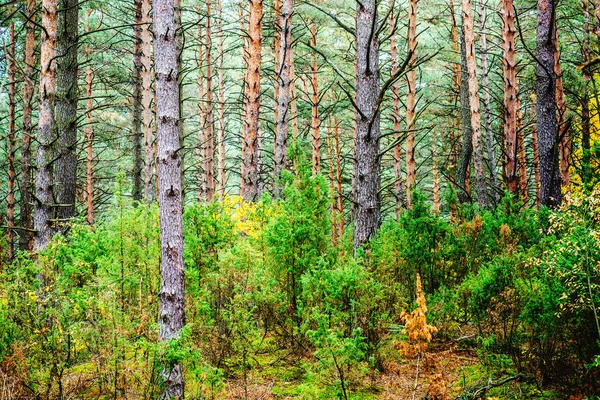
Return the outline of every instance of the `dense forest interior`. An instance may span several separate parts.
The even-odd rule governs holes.
[[[0,400],[135,399],[438,399],[600,399],[600,0],[0,0]]]

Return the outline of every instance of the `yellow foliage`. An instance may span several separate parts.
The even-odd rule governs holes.
[[[262,233],[267,221],[278,214],[278,207],[274,204],[266,204],[262,201],[256,202],[247,202],[240,196],[225,196],[222,203],[225,215],[230,215],[235,225],[236,232],[242,234],[246,235],[254,239],[258,238]]]

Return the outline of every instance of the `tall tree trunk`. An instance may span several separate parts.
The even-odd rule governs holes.
[[[204,44],[202,40],[203,36],[202,16],[203,12],[202,8],[199,4],[197,8],[198,16],[198,26],[197,69],[197,86],[198,106],[199,128],[199,145],[196,149],[196,172],[197,190],[198,202],[206,201],[207,185],[207,174],[203,172],[205,168],[206,142],[206,109],[205,86],[206,81],[205,72],[205,62],[204,58],[205,48]]]
[[[486,178],[484,160],[484,152],[481,135],[480,106],[476,59],[475,54],[475,43],[473,19],[473,13],[471,0],[462,0],[464,19],[463,24],[464,24],[466,55],[469,85],[469,103],[471,111],[471,117],[473,149],[473,155],[476,183],[478,205],[482,208],[488,207],[488,199]]]
[[[557,115],[556,129],[558,138],[558,159],[560,170],[561,182],[567,189],[570,185],[570,180],[569,165],[571,157],[571,142],[568,130],[566,130],[565,122],[566,110],[560,60],[560,52],[555,21],[552,31],[553,39],[554,61],[553,69],[555,76],[556,109]]]
[[[341,153],[340,149],[339,132],[339,122],[335,117],[333,118],[334,130],[335,149],[336,167],[337,199],[338,225],[338,236],[343,238],[344,232],[344,218],[343,201],[342,178]]]
[[[85,131],[86,135],[86,192],[87,220],[88,224],[92,225],[94,221],[94,198],[93,175],[93,149],[94,131],[92,114],[93,104],[92,95],[93,73],[90,61],[91,57],[91,48],[86,43],[85,48],[87,63],[85,74],[86,88],[86,127]],[[85,32],[89,33],[89,18],[91,13],[91,9],[86,10],[85,27]]]
[[[276,104],[278,110],[276,114],[277,118],[275,135],[274,164],[275,192],[276,196],[280,196],[281,190],[279,180],[281,176],[281,172],[287,167],[287,151],[289,112],[291,77],[291,43],[292,39],[291,35],[292,27],[293,0],[284,0],[281,10],[280,34],[280,38],[277,43],[280,46],[278,52],[279,57],[277,61],[278,93],[278,97]]]
[[[460,131],[461,123],[461,117],[453,118],[452,117],[450,135],[451,146],[449,161],[449,171],[454,174],[456,174],[458,170],[458,158],[459,152],[457,149],[456,133]],[[462,59],[459,36],[457,30],[457,25],[453,0],[448,0],[448,4],[451,22],[451,44],[453,52],[460,61]],[[452,63],[452,105],[457,108],[461,100],[461,61]]]
[[[335,193],[335,167],[333,135],[333,129],[330,123],[327,127],[327,137],[326,135],[328,157],[329,161],[328,169],[329,177],[329,185],[331,200],[331,213],[332,235],[332,244],[335,248],[337,245],[338,234],[337,223],[338,218],[337,213],[338,210]]]
[[[437,158],[437,136],[434,131],[434,133],[432,140],[432,164],[433,171],[432,169],[433,179],[433,209],[435,213],[440,213],[439,184],[439,176]]]
[[[141,71],[142,87],[143,128],[144,152],[144,197],[148,202],[152,202],[155,198],[154,173],[155,157],[154,153],[153,120],[153,103],[152,76],[152,37],[151,0],[142,0],[142,30],[141,37],[142,41],[141,54],[141,61],[142,67]]]
[[[357,70],[356,79],[356,99],[357,109],[355,158],[356,162],[356,178],[353,190],[355,231],[354,235],[354,250],[365,245],[375,235],[380,223],[380,159],[379,155],[380,141],[380,116],[378,104],[378,98],[380,89],[379,80],[379,44],[377,20],[377,0],[365,0],[358,3],[356,7]]]
[[[416,178],[415,144],[416,128],[416,69],[410,68],[407,74],[406,118],[406,128],[407,132],[406,145],[406,181],[407,203],[408,207],[412,209],[412,193],[414,189]],[[408,35],[409,67],[413,65],[416,59],[417,36],[416,32],[417,20],[417,8],[418,0],[409,0],[408,28]]]
[[[218,121],[219,121],[217,134],[218,150],[218,186],[217,190],[219,198],[222,200],[225,194],[226,180],[226,169],[225,160],[226,156],[225,145],[225,133],[226,129],[225,114],[225,80],[223,63],[224,59],[223,42],[223,20],[221,0],[216,0],[217,36],[217,55],[218,59],[217,66],[218,70],[217,75],[218,97],[217,109]]]
[[[205,43],[206,49],[205,53],[206,61],[206,119],[204,129],[204,144],[205,152],[203,156],[204,160],[204,170],[206,186],[205,191],[205,199],[210,202],[214,200],[215,188],[215,175],[214,156],[215,152],[214,145],[214,118],[213,89],[212,80],[213,76],[212,55],[212,30],[211,26],[212,10],[212,5],[211,0],[206,0],[205,33]]]
[[[8,121],[8,158],[8,185],[7,208],[7,241],[8,246],[7,257],[9,261],[12,261],[14,256],[15,220],[15,181],[16,177],[15,162],[15,121],[16,117],[15,112],[16,78],[16,63],[15,56],[16,52],[15,39],[15,27],[12,20],[9,26],[9,45],[7,49],[7,54],[9,86],[8,91],[9,102],[8,106],[9,110]]]
[[[281,47],[280,49],[282,21],[281,19],[282,5],[282,0],[273,0],[273,51],[274,59],[273,57],[274,80],[273,84],[274,94],[273,92],[274,106],[273,108],[274,112],[274,128],[273,130],[276,137],[278,130],[278,124],[279,118],[278,114],[279,110],[278,104],[279,98],[279,88],[280,80],[279,76],[280,72],[280,65]]]
[[[536,201],[536,206],[539,210],[541,204],[540,187],[540,180],[539,157],[539,152],[537,132],[537,128],[535,124],[533,124],[531,129],[532,139],[533,162],[534,176],[535,185]],[[531,110],[532,116],[532,120],[537,120],[535,104],[535,94],[532,93],[531,98],[532,107]]]
[[[23,105],[22,126],[23,124],[21,155],[21,193],[20,216],[20,225],[27,229],[21,236],[21,248],[27,250],[32,250],[34,237],[32,229],[33,229],[32,195],[33,191],[32,182],[31,153],[31,146],[33,134],[32,117],[34,86],[35,58],[35,26],[36,4],[35,0],[27,0],[27,7],[26,37],[25,42],[25,62],[23,92]]]
[[[471,110],[469,106],[469,101],[468,74],[466,64],[466,53],[464,37],[464,30],[462,30],[460,39],[461,61],[460,97],[461,113],[461,122],[463,135],[461,148],[457,165],[456,177],[455,181],[458,189],[458,199],[460,203],[467,203],[470,199],[469,190],[467,186],[468,182],[468,169],[473,151],[471,116]]]
[[[249,0],[248,58],[247,75],[246,79],[247,91],[247,102],[245,108],[245,116],[246,124],[242,139],[244,143],[242,147],[244,151],[242,155],[243,171],[241,184],[243,196],[246,201],[256,201],[259,191],[259,158],[260,94],[262,26],[263,16],[263,0]]]
[[[185,322],[184,307],[184,272],[182,222],[182,194],[179,119],[179,96],[176,35],[178,28],[175,22],[174,0],[154,0],[154,46],[156,77],[156,120],[158,155],[158,191],[161,249],[161,275],[162,283],[159,295],[160,305],[159,316],[159,341],[166,342],[178,338]],[[183,398],[184,394],[183,372],[181,363],[163,363],[163,369],[161,373],[163,391],[160,398],[164,399]]]
[[[582,183],[587,186],[590,182],[592,177],[591,155],[590,106],[590,96],[588,86],[589,86],[590,76],[587,69],[583,67],[582,72],[583,85],[581,97],[581,122],[582,144]],[[584,63],[587,64],[591,61],[591,53],[590,49],[591,43],[591,38],[590,15],[588,7],[588,2],[584,0],[582,3],[584,18],[584,34],[581,46]],[[568,165],[566,168],[568,173]]]
[[[291,117],[290,119],[292,127],[292,140],[298,140],[298,118],[297,97],[297,93],[295,83],[296,77],[295,72],[294,59],[294,55],[292,47],[290,46],[290,103],[290,107]]]
[[[133,71],[132,124],[132,134],[133,163],[132,178],[133,182],[132,195],[133,199],[136,203],[142,200],[143,196],[143,181],[142,177],[143,165],[142,149],[143,145],[142,122],[142,73],[143,69],[142,58],[142,25],[143,21],[142,12],[142,0],[134,0],[134,8],[135,24],[133,28],[134,38],[134,62]]]
[[[38,146],[36,159],[37,171],[35,179],[35,199],[34,228],[36,232],[35,245],[35,250],[44,250],[54,233],[54,196],[52,183],[55,157],[54,144],[56,140],[56,132],[54,116],[54,110],[56,86],[57,29],[57,18],[58,0],[42,0],[42,34],[40,56],[41,71],[40,76],[40,91],[38,133],[37,140]]]
[[[519,191],[521,198],[522,202],[527,205],[529,197],[528,187],[527,168],[527,160],[524,140],[525,132],[523,128],[523,121],[520,109],[521,109],[521,105],[519,100],[517,97],[517,130],[518,142],[519,164]]]
[[[319,129],[320,121],[318,106],[319,106],[318,71],[318,66],[317,55],[314,50],[311,54],[311,62],[310,66],[311,70],[311,84],[312,92],[311,100],[312,112],[311,121],[312,143],[312,169],[313,175],[318,175],[320,172],[321,157],[320,152],[320,133]],[[310,42],[312,47],[316,49],[317,39],[317,28],[315,23],[313,20],[310,24]]]
[[[57,143],[58,147],[54,188],[57,203],[56,212],[58,230],[64,232],[68,229],[67,223],[74,217],[75,213],[77,166],[77,133],[78,73],[78,34],[79,0],[59,0],[59,7],[57,17],[57,53],[55,120],[58,139]]]
[[[517,160],[517,144],[518,140],[517,135],[517,87],[516,64],[515,57],[516,53],[515,46],[515,16],[513,0],[502,0],[501,5],[502,27],[503,68],[504,88],[504,137],[506,149],[506,172],[507,186],[509,193],[516,195],[518,191]]]
[[[394,183],[396,202],[396,217],[398,219],[404,199],[402,180],[402,166],[401,168],[402,149],[401,136],[402,138],[400,112],[401,114],[400,101],[400,83],[396,81],[392,86],[392,116],[395,142],[394,151]],[[393,76],[398,73],[397,46],[395,34],[396,26],[396,18],[394,12],[392,11],[389,18],[390,38],[391,74]],[[395,2],[394,0],[390,0],[389,8],[393,8]]]
[[[537,98],[536,108],[540,171],[540,183],[541,187],[540,194],[542,204],[552,207],[559,206],[561,199],[561,179],[559,171],[557,148],[556,91],[555,78],[555,47],[553,42],[554,18],[554,0],[538,0],[537,7],[537,57],[539,61],[536,72],[537,76],[536,88]]]
[[[491,198],[496,204],[499,199],[498,195],[500,190],[496,170],[496,161],[494,143],[494,137],[492,121],[492,116],[489,79],[489,71],[487,53],[486,14],[485,9],[486,5],[483,1],[479,1],[480,33],[480,44],[481,52],[482,74],[483,99],[485,120],[488,162],[488,167],[490,174],[490,179],[492,194]]]

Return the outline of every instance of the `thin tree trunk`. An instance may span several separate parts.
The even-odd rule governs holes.
[[[590,182],[592,177],[591,152],[591,137],[590,124],[591,120],[590,111],[590,96],[588,86],[589,86],[590,76],[587,69],[583,67],[582,72],[583,85],[581,97],[581,122],[582,144],[582,157],[581,161],[582,165],[582,182],[586,187]],[[588,2],[584,0],[582,3],[584,18],[584,36],[582,42],[582,53],[585,64],[589,63],[591,59],[590,47],[591,43],[590,12],[589,14]],[[568,173],[568,165],[566,168]]]
[[[357,69],[356,80],[357,85],[356,98],[357,109],[355,158],[356,160],[356,179],[353,189],[355,231],[354,235],[354,249],[364,246],[375,235],[380,223],[380,159],[379,155],[380,133],[380,115],[377,101],[380,89],[379,80],[379,44],[377,20],[377,0],[365,0],[357,3],[356,9]]]
[[[499,186],[496,171],[496,161],[494,145],[494,137],[492,121],[492,116],[489,79],[488,77],[489,71],[487,53],[486,14],[485,9],[486,5],[483,1],[479,1],[480,33],[480,44],[481,52],[482,74],[483,100],[486,132],[488,163],[488,167],[490,174],[490,179],[492,194],[491,198],[496,204],[498,200]]]
[[[54,145],[56,138],[54,111],[56,84],[57,29],[57,18],[58,0],[42,0],[42,35],[40,55],[41,72],[40,77],[40,90],[38,132],[37,140],[38,146],[36,159],[37,171],[35,179],[35,194],[36,200],[34,218],[34,228],[36,232],[35,245],[35,250],[44,250],[54,233],[54,199],[52,182],[55,156]]]
[[[569,165],[571,157],[571,142],[569,133],[566,129],[565,122],[566,109],[564,97],[564,91],[560,60],[560,53],[556,27],[555,22],[552,30],[553,38],[554,62],[553,70],[556,76],[555,79],[556,104],[557,118],[556,127],[558,138],[558,159],[560,170],[560,174],[562,182],[562,186],[569,188],[570,184],[570,180]]]
[[[319,130],[320,120],[318,107],[319,103],[318,74],[318,68],[317,55],[315,51],[311,51],[311,62],[310,66],[311,70],[311,85],[312,91],[311,104],[312,114],[311,118],[312,146],[312,171],[313,175],[318,175],[320,172],[321,157],[320,152],[320,134]],[[310,24],[310,43],[313,48],[316,48],[317,40],[317,27],[313,20]]]
[[[9,43],[6,56],[8,65],[8,71],[9,85],[8,92],[9,102],[8,106],[9,110],[8,121],[8,152],[7,156],[8,160],[8,185],[7,208],[7,240],[8,244],[7,255],[9,262],[13,260],[14,255],[15,199],[15,181],[16,177],[15,164],[15,121],[16,117],[15,112],[16,78],[16,63],[15,56],[16,52],[15,39],[15,29],[14,22],[11,21],[9,28]]]
[[[503,59],[504,97],[504,137],[506,144],[506,172],[507,186],[509,193],[516,195],[518,191],[517,162],[517,146],[518,142],[517,133],[517,87],[516,64],[515,57],[516,53],[515,46],[515,35],[516,31],[514,22],[515,18],[513,0],[502,0],[501,4],[503,51]]]
[[[473,157],[475,172],[478,205],[482,208],[488,207],[488,199],[486,178],[484,162],[484,152],[481,135],[480,106],[476,59],[475,54],[475,43],[473,19],[473,13],[471,0],[462,0],[464,19],[463,24],[464,24],[466,55],[469,85],[469,101],[471,112],[471,123],[473,132],[472,136],[473,146]]]
[[[338,226],[338,236],[343,238],[344,232],[344,216],[343,201],[342,178],[341,153],[340,149],[339,132],[339,122],[335,117],[333,118],[334,130],[335,149],[336,167],[337,198]]]
[[[35,58],[35,22],[36,4],[35,0],[27,0],[27,7],[26,37],[25,46],[25,66],[23,80],[23,109],[22,122],[23,126],[21,156],[21,189],[20,222],[21,226],[27,229],[21,236],[21,248],[27,250],[32,250],[34,237],[33,233],[32,196],[33,191],[32,180],[31,155],[31,146],[33,134],[32,117],[34,86]]]
[[[401,164],[402,158],[402,148],[401,137],[402,137],[400,113],[401,113],[400,102],[400,83],[396,81],[392,86],[392,114],[394,134],[394,139],[396,143],[394,147],[394,184],[396,200],[396,218],[399,217],[401,208],[404,201],[404,197],[402,181],[402,168]],[[398,73],[397,46],[395,35],[396,23],[396,18],[394,12],[391,12],[389,17],[390,39],[391,75],[393,76]],[[394,6],[394,0],[390,0],[390,7]]]
[[[260,82],[261,72],[261,54],[262,32],[263,8],[263,0],[249,0],[248,58],[247,75],[247,102],[245,108],[245,116],[246,124],[243,136],[243,146],[242,163],[244,164],[242,178],[242,191],[245,201],[254,201],[258,198],[259,188],[259,158],[260,94],[261,86]]]
[[[202,7],[199,5],[197,9],[198,15],[198,26],[197,69],[197,82],[198,104],[199,130],[199,145],[196,149],[196,179],[198,187],[197,190],[198,202],[206,201],[207,185],[207,174],[203,172],[205,168],[206,142],[206,112],[205,85],[206,80],[204,64],[205,64],[204,56],[205,51],[204,44],[202,41],[203,35],[202,14]]]
[[[433,209],[436,214],[440,212],[439,186],[439,176],[437,158],[437,136],[434,131],[434,134],[432,140],[432,160],[433,168],[432,172],[433,176]]]
[[[78,28],[79,0],[59,0],[59,10],[57,16],[57,53],[55,120],[58,139],[58,151],[56,165],[54,189],[57,203],[56,212],[58,230],[64,232],[69,228],[67,224],[75,215],[76,188],[77,168],[77,133],[78,73]]]
[[[143,128],[144,152],[144,197],[148,202],[152,202],[155,198],[154,173],[154,166],[155,162],[153,129],[152,125],[153,121],[153,103],[152,76],[152,37],[151,0],[142,0],[142,23],[143,21],[141,36],[142,41],[141,54],[141,61],[142,67],[141,71],[142,87]]]
[[[217,36],[217,53],[218,61],[217,65],[218,71],[217,75],[218,95],[217,112],[219,124],[217,133],[218,149],[218,188],[217,190],[220,200],[225,196],[226,178],[226,170],[225,159],[226,155],[225,148],[225,133],[226,129],[225,116],[225,82],[223,62],[224,61],[223,40],[223,20],[221,0],[216,0]]]
[[[94,221],[94,197],[93,174],[93,147],[94,133],[92,113],[93,105],[92,95],[93,71],[90,63],[91,55],[91,48],[86,44],[85,49],[86,58],[88,61],[85,74],[86,88],[86,127],[85,131],[86,135],[86,191],[87,219],[88,224],[92,225]],[[85,32],[89,33],[89,18],[91,13],[91,9],[86,10],[85,28]]]
[[[416,69],[410,68],[407,74],[406,118],[406,128],[407,132],[406,145],[406,182],[407,206],[412,209],[412,193],[415,188],[416,176],[415,146],[416,126]],[[417,36],[416,32],[417,20],[417,0],[409,0],[408,28],[408,34],[409,68],[413,65],[416,59]]]
[[[532,136],[533,165],[534,173],[535,188],[536,198],[536,207],[539,209],[541,205],[540,186],[540,180],[539,157],[539,152],[537,132],[536,125],[532,124],[531,132]],[[536,114],[535,99],[535,94],[532,94],[531,97],[532,106],[531,110],[532,116],[532,120],[537,120]]]
[[[276,137],[278,131],[279,115],[278,117],[279,110],[278,103],[279,99],[280,71],[280,65],[281,47],[280,49],[282,21],[281,19],[282,5],[282,0],[273,0],[273,53],[274,57],[273,61],[274,77],[273,87],[274,91],[273,95],[274,103],[273,111],[274,109],[274,132]]]
[[[206,186],[205,197],[207,201],[211,202],[214,200],[215,188],[215,175],[214,156],[215,152],[214,145],[214,118],[213,89],[212,80],[213,76],[212,53],[212,32],[211,25],[212,11],[211,9],[212,5],[211,0],[206,0],[205,33],[205,43],[206,49],[205,53],[206,61],[206,119],[204,129],[204,146],[205,150],[204,157],[204,170]]]
[[[245,192],[244,177],[246,173],[245,168],[246,163],[244,158],[247,153],[247,144],[246,137],[248,130],[248,122],[246,119],[246,112],[248,105],[248,96],[249,90],[248,81],[249,71],[248,67],[249,49],[249,39],[247,35],[248,27],[245,20],[245,11],[243,6],[244,1],[240,0],[238,8],[238,14],[240,25],[240,36],[242,44],[241,48],[242,56],[243,78],[242,99],[243,111],[241,114],[241,124],[242,128],[241,145],[240,180],[240,188],[239,195],[245,199]]]
[[[337,226],[337,206],[335,192],[335,171],[334,148],[332,128],[331,126],[327,126],[327,147],[329,163],[329,167],[328,171],[329,175],[329,185],[331,200],[331,208],[332,240],[332,244],[335,248],[337,245],[337,237],[338,233]]]
[[[135,24],[133,28],[134,38],[134,57],[133,80],[132,114],[133,120],[132,126],[133,136],[132,140],[133,156],[133,163],[132,178],[133,182],[132,195],[134,202],[138,202],[142,200],[143,196],[143,162],[142,149],[143,145],[142,122],[142,72],[144,67],[142,63],[142,25],[143,21],[142,6],[143,0],[134,0],[134,4]]]
[[[292,39],[291,35],[292,27],[291,23],[293,10],[293,0],[284,0],[281,10],[280,39],[276,42],[279,45],[277,65],[278,89],[277,93],[278,97],[276,104],[278,110],[276,114],[277,117],[274,154],[274,160],[275,196],[281,196],[281,189],[279,181],[282,172],[287,166],[287,153],[288,131],[291,76],[291,43]]]
[[[529,197],[528,189],[527,166],[527,162],[524,139],[525,132],[523,128],[523,121],[520,109],[520,102],[517,97],[517,131],[518,141],[519,163],[519,191],[521,198],[522,202],[527,205]]]
[[[468,75],[466,65],[466,52],[464,38],[464,31],[461,31],[461,38],[460,42],[461,58],[460,100],[461,108],[461,122],[463,135],[461,148],[457,164],[456,179],[455,179],[458,190],[458,199],[460,203],[467,203],[470,199],[470,192],[468,187],[468,169],[472,155],[473,149],[471,118],[471,111],[469,105],[469,100]]]
[[[452,118],[450,135],[451,147],[451,151],[449,159],[449,169],[451,173],[456,174],[458,170],[458,158],[459,152],[456,148],[456,133],[460,131],[461,121],[461,117]],[[452,62],[452,105],[457,108],[461,100],[461,62]],[[451,21],[451,43],[453,52],[458,58],[460,60],[462,59],[456,20],[454,5],[452,0],[448,0],[448,4]]]
[[[158,189],[161,253],[161,275],[162,283],[159,295],[160,305],[159,316],[159,341],[167,342],[178,338],[185,322],[184,307],[184,272],[182,222],[182,195],[180,142],[179,97],[176,32],[174,0],[155,0],[154,9],[154,46],[156,77],[156,120],[158,155]],[[161,375],[163,391],[160,398],[165,400],[174,398],[183,399],[184,393],[183,371],[181,363],[163,363]]]
[[[557,145],[557,125],[556,114],[557,106],[555,77],[555,46],[553,42],[554,20],[554,0],[538,0],[537,9],[537,57],[539,61],[537,68],[537,80],[536,85],[537,101],[536,105],[540,171],[540,194],[542,204],[552,207],[559,206],[561,199],[561,180],[558,162]]]
[[[291,119],[292,131],[292,138],[294,141],[298,139],[298,118],[297,97],[297,93],[295,83],[296,77],[295,72],[294,59],[294,55],[292,47],[290,47],[290,104]]]

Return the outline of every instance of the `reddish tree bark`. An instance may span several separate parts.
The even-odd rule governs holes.
[[[401,165],[402,157],[402,146],[401,139],[402,135],[401,128],[400,88],[399,82],[396,81],[392,86],[392,115],[394,134],[394,139],[396,143],[394,147],[394,184],[396,200],[396,216],[398,219],[404,199],[402,180],[402,169]],[[397,46],[395,35],[396,23],[394,12],[391,12],[389,17],[390,39],[391,75],[393,76],[398,73]],[[394,0],[390,0],[390,7],[394,6]]]
[[[220,199],[224,198],[226,183],[226,169],[225,160],[226,156],[225,145],[225,133],[226,129],[225,114],[225,80],[223,64],[224,57],[223,44],[223,38],[222,7],[221,0],[216,0],[217,36],[217,53],[218,61],[217,66],[218,70],[217,75],[218,97],[217,109],[218,121],[219,121],[217,133],[218,151],[218,187],[217,191]]]
[[[88,224],[92,225],[94,221],[94,197],[93,174],[93,147],[94,133],[92,113],[93,105],[92,95],[93,71],[90,63],[91,53],[90,47],[86,43],[85,48],[85,53],[88,61],[85,72],[86,90],[86,127],[85,131],[86,137],[86,204],[87,212],[86,219]],[[89,18],[91,13],[91,9],[86,10],[85,28],[85,32],[89,33]]]
[[[320,173],[321,156],[320,153],[320,133],[319,128],[320,124],[319,109],[318,111],[319,101],[318,74],[318,68],[317,55],[314,50],[311,54],[311,62],[310,66],[311,72],[311,90],[312,88],[311,105],[312,114],[311,118],[312,146],[312,170],[314,176]],[[313,48],[316,48],[317,40],[317,27],[313,20],[310,24],[310,43]]]
[[[15,29],[14,22],[11,21],[9,28],[9,43],[6,56],[8,65],[8,75],[9,81],[8,96],[9,100],[8,109],[9,113],[8,118],[8,150],[7,154],[8,162],[8,185],[7,208],[7,259],[12,262],[14,256],[15,220],[15,181],[16,177],[15,164],[15,121],[16,117],[15,113],[16,77],[16,62],[15,58],[16,46]]]
[[[416,131],[416,123],[415,119],[416,115],[416,69],[411,67],[407,74],[406,118],[406,128],[407,132],[406,145],[406,180],[407,206],[412,209],[412,194],[416,180],[415,142]],[[409,66],[412,66],[416,60],[417,36],[416,32],[417,20],[417,8],[418,0],[409,0],[408,28],[408,36]]]

